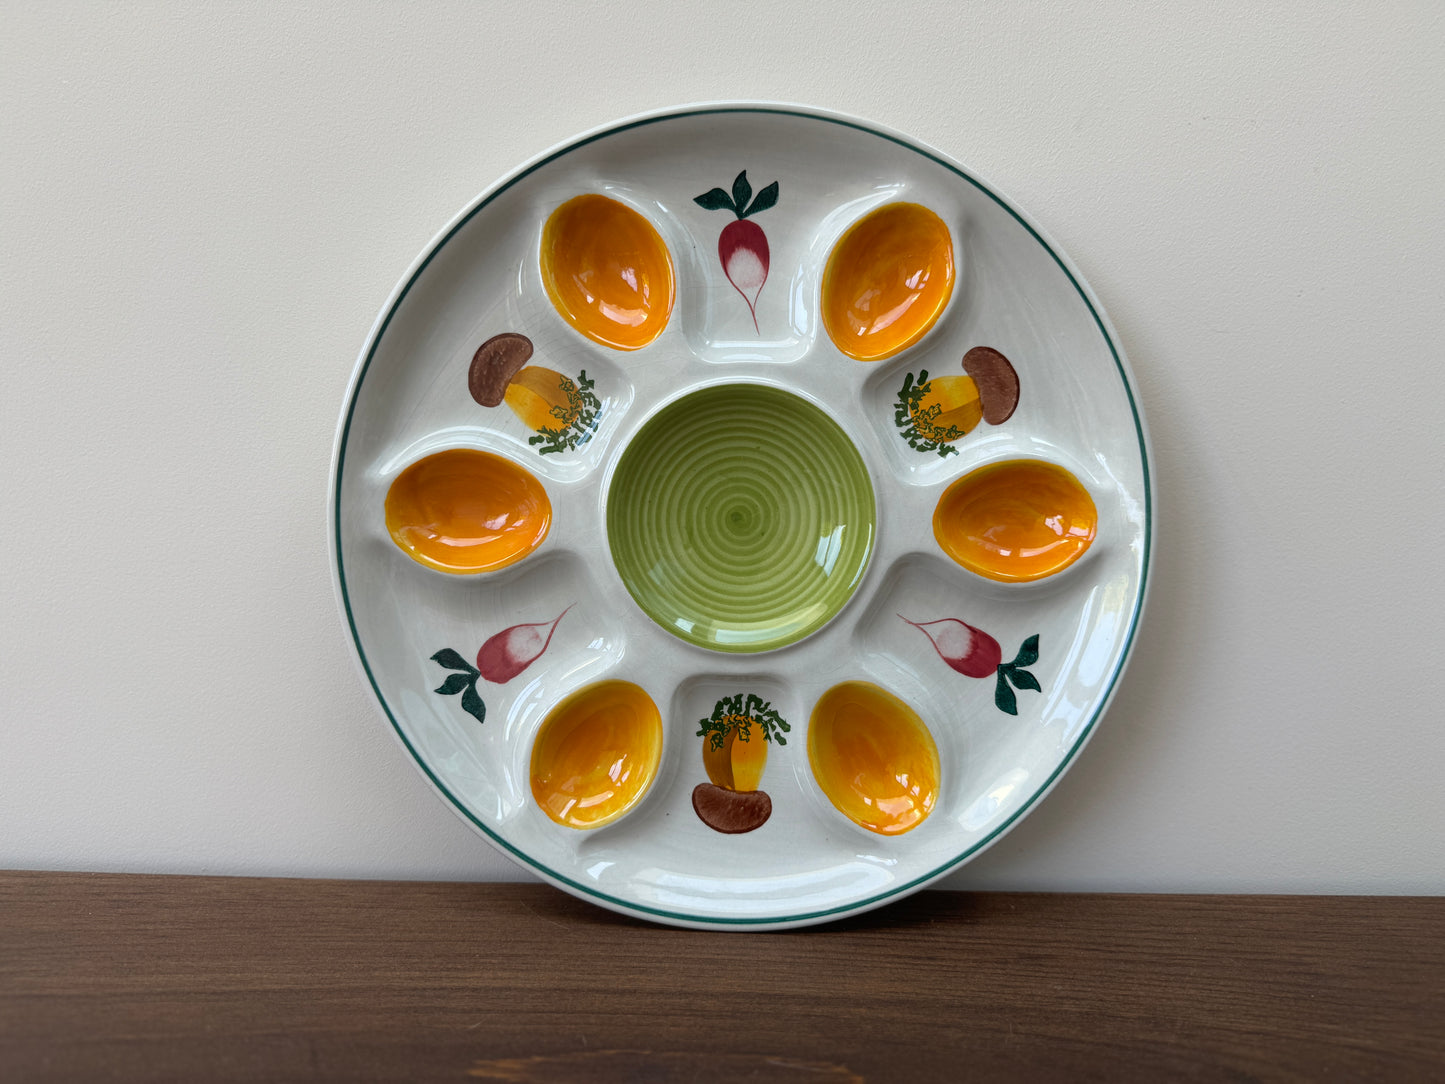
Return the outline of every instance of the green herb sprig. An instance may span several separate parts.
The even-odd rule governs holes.
[[[708,736],[711,749],[721,750],[728,733],[736,729],[739,740],[750,741],[752,726],[756,724],[766,741],[787,745],[784,734],[792,728],[769,703],[752,693],[740,694],[719,699],[711,715],[699,721],[697,736]]]
[[[560,421],[559,426],[543,426],[527,443],[539,446],[539,454],[557,453],[575,449],[587,443],[597,432],[602,404],[594,393],[595,381],[588,378],[583,369],[575,383],[567,377],[562,378],[560,389],[567,397],[569,403],[552,407],[550,413]]]

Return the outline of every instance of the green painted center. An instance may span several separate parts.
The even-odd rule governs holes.
[[[843,430],[824,412],[796,395],[764,385],[732,384],[701,389],[667,405],[643,425],[622,454],[608,491],[606,521],[612,558],[629,593],[651,619],[687,642],[726,652],[758,652],[782,647],[814,632],[837,614],[859,584],[870,556],[875,526],[874,493],[864,461]]]

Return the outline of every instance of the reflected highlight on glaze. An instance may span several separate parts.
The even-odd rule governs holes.
[[[589,685],[571,694],[548,713],[534,742],[530,765],[531,790],[535,801],[552,821],[576,829],[598,828],[619,819],[639,802],[656,776],[661,757],[663,736],[659,709],[647,693],[637,685],[616,679]]]
[[[902,834],[921,824],[935,806],[939,792],[940,762],[933,736],[916,712],[900,699],[873,683],[850,681],[835,686],[822,695],[810,716],[807,751],[814,778],[831,803],[845,816],[869,831],[885,835]]]
[[[563,319],[587,338],[618,350],[636,350],[654,341],[668,323],[675,297],[675,276],[670,254],[660,234],[644,216],[615,200],[594,193],[573,198],[554,210],[544,226],[540,256],[542,279],[548,296]]]
[[[831,340],[843,354],[863,362],[889,358],[919,341],[934,325],[952,297],[955,275],[953,245],[947,225],[933,211],[914,203],[893,203],[877,209],[853,225],[835,245],[825,268],[821,294],[822,321]]]
[[[1076,561],[1093,542],[1097,529],[1097,510],[1087,491],[1071,473],[1058,465],[1032,460],[1014,460],[983,467],[954,482],[941,497],[932,520],[935,538],[945,553],[964,567],[986,578],[1006,582],[1033,581],[1057,573]]]
[[[466,574],[499,570],[519,561],[539,547],[549,531],[552,513],[550,501],[540,482],[530,472],[499,456],[474,449],[451,449],[424,458],[403,470],[389,488],[385,503],[385,518],[388,531],[398,547],[421,564],[451,574]]]

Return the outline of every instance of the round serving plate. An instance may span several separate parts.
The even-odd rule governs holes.
[[[631,118],[581,136],[529,162],[489,188],[437,235],[387,300],[361,352],[339,421],[330,492],[334,578],[351,645],[384,716],[422,773],[460,816],[520,865],[578,897],[645,919],[700,928],[778,928],[822,922],[876,907],[951,873],[998,839],[1042,798],[1087,742],[1120,681],[1144,605],[1153,526],[1147,438],[1125,360],[1100,306],[1071,264],[1026,216],[950,157],[884,127],[813,108],[741,103],[690,106]]]

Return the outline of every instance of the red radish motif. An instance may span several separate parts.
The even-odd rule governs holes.
[[[1015,689],[1042,692],[1042,688],[1036,677],[1025,668],[1034,665],[1039,659],[1039,634],[1026,638],[1012,662],[1003,663],[1000,645],[994,638],[960,620],[949,618],[919,623],[897,614],[900,619],[925,633],[941,659],[955,671],[972,678],[996,676],[995,703],[999,710],[1012,715],[1019,714]]]
[[[560,620],[573,606],[569,606],[552,621],[517,625],[505,629],[488,639],[481,647],[477,656],[477,668],[481,677],[492,683],[502,684],[521,673],[545,652]]]
[[[941,659],[957,672],[972,678],[993,677],[1002,660],[1002,652],[999,643],[989,635],[957,619],[948,618],[922,623],[914,622],[898,614],[900,618],[927,635]]]
[[[718,244],[718,253],[725,275],[747,304],[757,331],[756,302],[769,271],[770,253],[766,234],[755,222],[747,221],[748,217],[773,207],[777,201],[780,186],[774,181],[752,198],[752,189],[743,170],[734,181],[731,195],[721,188],[715,188],[695,198],[696,203],[708,210],[731,209],[737,217],[722,230]]]

